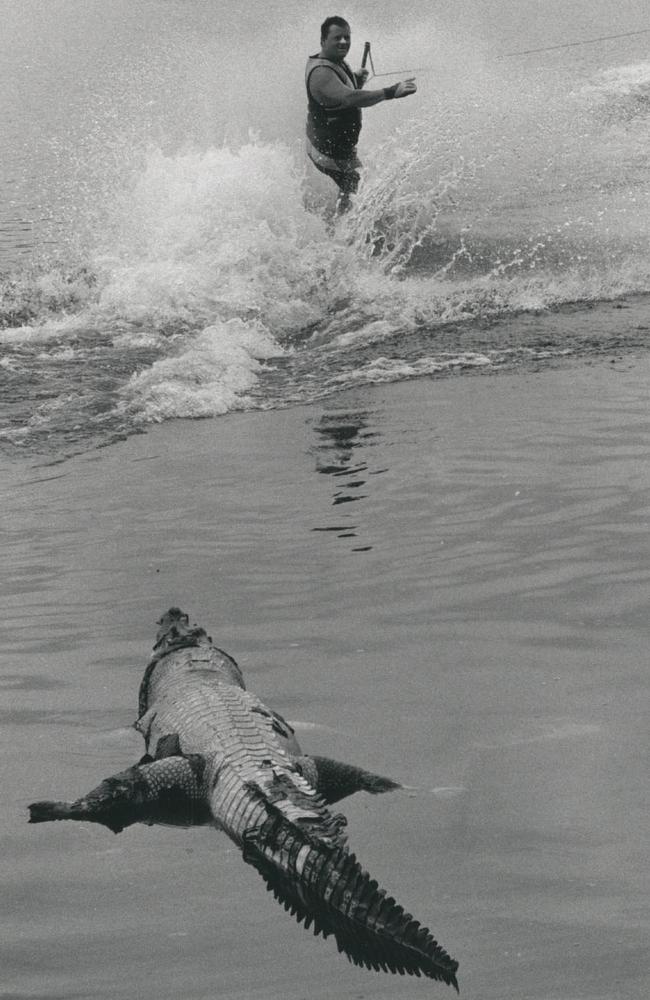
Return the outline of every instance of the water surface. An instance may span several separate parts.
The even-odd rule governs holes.
[[[180,421],[99,453],[29,473],[17,470],[6,500],[10,529],[2,588],[5,609],[3,751],[8,779],[3,820],[4,980],[10,991],[86,997],[240,997],[430,996],[431,984],[361,972],[291,922],[218,832],[132,828],[119,835],[74,824],[28,828],[26,803],[47,796],[73,797],[138,758],[141,741],[132,729],[138,685],[160,612],[178,602],[239,660],[250,687],[298,725],[303,747],[374,768],[414,788],[379,800],[358,797],[345,803],[352,845],[368,869],[458,957],[464,997],[637,999],[647,992],[648,885],[645,870],[648,818],[644,768],[646,669],[648,470],[647,361],[484,379],[431,380],[355,390],[321,405],[192,424]]]

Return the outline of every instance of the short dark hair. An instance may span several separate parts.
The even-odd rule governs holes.
[[[327,38],[331,26],[335,25],[339,27],[350,27],[349,23],[343,18],[339,16],[333,16],[325,19],[321,26],[321,42]]]

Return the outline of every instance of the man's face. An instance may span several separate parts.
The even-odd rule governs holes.
[[[322,52],[324,57],[335,62],[340,62],[345,58],[350,48],[351,40],[350,26],[346,26],[330,25],[327,37],[322,42]]]

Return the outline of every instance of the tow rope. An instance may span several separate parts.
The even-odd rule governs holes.
[[[596,44],[601,42],[637,36],[650,33],[650,28],[601,36],[553,45],[510,52],[500,54],[494,57],[498,60],[577,47],[585,45]],[[395,75],[431,72],[434,67],[424,67],[413,69],[402,69],[388,72],[376,73],[371,52],[371,43],[365,41],[361,68],[365,69],[368,62],[370,63],[371,72],[369,78],[377,78]]]

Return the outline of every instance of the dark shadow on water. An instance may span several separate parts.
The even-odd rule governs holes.
[[[367,497],[368,477],[387,470],[383,469],[371,470],[366,459],[366,449],[375,444],[381,435],[376,426],[376,414],[367,410],[333,409],[325,412],[313,425],[316,441],[313,447],[316,473],[332,477],[331,506],[339,508],[336,523],[314,526],[312,531],[333,533],[343,539],[357,539],[359,530],[357,510],[341,510],[349,505],[362,503]],[[354,546],[351,551],[356,552],[372,550],[372,545]]]
[[[22,675],[13,673],[0,675],[0,690],[23,691],[27,691],[50,690],[55,688],[64,686],[63,682],[55,678],[50,678],[43,675],[31,674]]]

